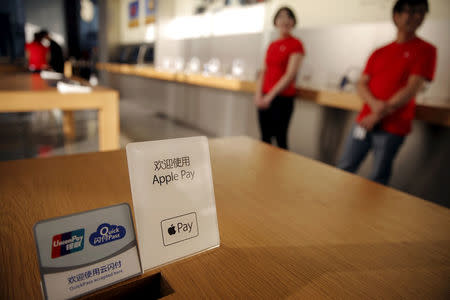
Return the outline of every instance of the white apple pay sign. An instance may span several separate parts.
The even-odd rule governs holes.
[[[130,180],[136,224],[138,242],[143,269],[148,270],[203,251],[219,246],[220,242],[213,185],[208,141],[206,137],[193,137],[167,140],[135,143],[128,144],[126,148]]]

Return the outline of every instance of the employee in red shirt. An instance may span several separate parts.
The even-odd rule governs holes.
[[[28,69],[33,72],[39,72],[42,70],[47,68],[47,62],[49,58],[49,49],[41,43],[46,34],[39,32],[35,33],[33,42],[26,44],[25,48],[28,61]]]
[[[393,20],[397,28],[397,37],[395,41],[375,51],[369,58],[358,84],[358,93],[365,103],[359,115],[348,139],[342,156],[338,164],[339,168],[352,172],[356,171],[370,149],[372,149],[374,156],[373,167],[370,179],[383,184],[387,184],[389,180],[393,161],[406,136],[410,132],[415,113],[415,96],[422,88],[425,82],[433,79],[436,66],[436,47],[416,36],[416,31],[422,23],[429,9],[427,0],[398,0],[393,9]]]
[[[277,28],[279,32],[279,37],[269,45],[266,53],[265,62],[258,78],[256,91],[254,101],[258,108],[258,114],[262,140],[267,143],[271,143],[273,137],[275,137],[278,145],[281,148],[287,149],[287,133],[294,105],[294,99],[296,95],[295,82],[296,75],[300,67],[305,52],[301,41],[290,34],[296,23],[296,19],[292,10],[287,7],[282,7],[276,13],[274,19],[274,24]]]

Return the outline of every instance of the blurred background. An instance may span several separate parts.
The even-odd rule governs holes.
[[[23,66],[25,58],[24,44],[32,41],[35,33],[47,28],[52,39],[62,47],[65,60],[70,62],[72,74],[94,85],[98,84],[118,90],[120,95],[120,148],[131,142],[199,135],[211,137],[245,135],[259,139],[257,113],[252,101],[253,95],[244,86],[254,84],[268,46],[278,36],[273,24],[273,16],[279,7],[286,5],[294,10],[298,23],[293,33],[305,46],[306,55],[296,79],[297,86],[310,91],[327,91],[355,94],[355,84],[371,52],[395,39],[396,29],[392,21],[393,0],[294,0],[290,1],[196,0],[0,0],[0,62],[4,65]],[[84,110],[74,112],[75,136],[69,140],[64,134],[62,112],[58,110],[47,111],[12,113],[0,113],[0,160],[7,160],[98,151],[98,121],[96,111]],[[413,133],[408,137],[395,163],[390,186],[449,207],[450,189],[447,183],[450,174],[450,131],[448,125],[433,121],[415,120]],[[289,132],[290,150],[294,152],[328,164],[335,165],[356,114],[355,110],[343,108],[339,105],[323,105],[300,98],[296,104]],[[430,11],[417,35],[437,46],[438,56],[435,80],[416,98],[419,104],[441,108],[445,118],[448,114],[450,103],[449,73],[450,69],[450,0],[429,0]],[[206,78],[218,78],[234,88],[214,87],[210,85],[180,83],[179,81],[128,74],[121,69],[112,70],[99,63],[145,69],[147,66],[159,74],[197,74]],[[370,156],[358,172],[367,177],[372,162]]]

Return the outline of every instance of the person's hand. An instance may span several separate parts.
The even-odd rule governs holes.
[[[269,108],[270,105],[273,100],[274,97],[268,94],[267,94],[263,96],[259,105],[257,106],[262,109],[266,109]]]
[[[381,114],[377,113],[371,113],[371,114],[362,119],[359,125],[368,131],[371,131],[376,124],[381,120]]]
[[[260,103],[262,103],[262,97],[261,93],[255,93],[253,100],[255,105],[258,107],[260,106]]]
[[[388,103],[380,100],[374,100],[370,105],[371,111],[376,114],[383,115],[387,112],[388,108]]]

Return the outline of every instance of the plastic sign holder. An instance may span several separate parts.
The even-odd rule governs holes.
[[[65,299],[74,298],[94,291],[138,275],[142,273],[130,207],[127,203],[93,210],[71,215],[41,221],[35,224],[34,233],[36,244],[44,297],[48,299]]]
[[[126,149],[138,239],[142,265],[144,270],[149,270],[176,260],[219,246],[220,242],[213,186],[208,142],[206,137],[193,137],[167,140],[133,143],[128,144]]]

